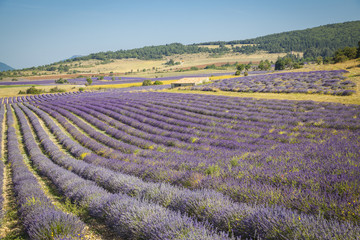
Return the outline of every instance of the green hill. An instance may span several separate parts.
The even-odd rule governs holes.
[[[212,49],[204,48],[194,45],[184,45],[180,43],[174,43],[170,44],[155,46],[149,46],[128,50],[109,51],[105,52],[94,53],[86,56],[70,59],[67,61],[86,60],[93,59],[102,60],[117,59],[132,58],[136,58],[145,60],[156,59],[161,59],[165,56],[170,56],[176,54],[188,54],[204,52],[214,52],[214,53],[222,51],[222,49]]]
[[[254,46],[247,46],[235,49],[235,51],[246,53],[253,52],[259,50],[264,50],[272,53],[298,51],[299,52],[304,52],[304,57],[308,57],[312,58],[320,55],[324,57],[331,56],[335,50],[348,46],[355,47],[360,39],[360,21],[354,21],[348,22],[327,25],[301,30],[280,33],[244,40],[240,40],[224,42],[212,42],[202,43],[203,45],[236,44],[257,44]]]

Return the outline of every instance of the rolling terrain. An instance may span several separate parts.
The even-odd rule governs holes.
[[[343,27],[342,34],[357,38],[359,33],[349,34],[360,25],[359,21],[267,36],[246,41],[214,42],[190,45],[174,44],[92,54],[44,66],[11,71],[11,75],[1,75],[0,90],[0,238],[6,240],[61,240],[189,239],[206,240],[273,239],[337,239],[356,240],[360,238],[360,58],[332,64],[310,61],[298,69],[274,70],[274,65],[267,70],[258,69],[259,62],[266,59],[275,62],[277,58],[285,56],[290,48],[294,50],[296,41],[314,48],[313,44],[319,43],[318,53],[323,52],[324,39]],[[185,77],[209,78],[197,85],[170,89],[170,84]],[[236,63],[250,63],[248,71],[241,70],[235,76]],[[303,56],[310,53],[308,49],[298,48],[296,54]],[[341,45],[342,36],[330,48]],[[28,89],[41,90],[32,94],[26,93]],[[263,46],[266,41],[272,41],[267,50]],[[295,41],[284,41],[288,37]]]
[[[192,68],[203,69],[209,65],[215,64],[219,65],[229,63],[257,63],[261,60],[267,59],[274,62],[279,56],[281,57],[288,53],[298,54],[302,56],[314,59],[318,56],[327,57],[331,56],[336,49],[348,46],[356,46],[360,38],[360,21],[349,22],[326,25],[308,29],[274,34],[251,39],[243,40],[210,42],[186,45],[175,43],[157,46],[150,46],[136,49],[111,51],[90,54],[86,56],[75,57],[48,65],[19,70],[10,76],[4,76],[3,81],[10,81],[14,79],[47,79],[68,78],[85,74],[94,76],[114,74],[120,75],[129,74],[144,77],[166,76],[171,75],[179,71],[187,71]],[[171,59],[174,61],[175,65],[169,65],[165,64]],[[222,70],[215,70],[218,72]]]

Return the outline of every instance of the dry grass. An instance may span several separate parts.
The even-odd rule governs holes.
[[[98,85],[92,85],[87,87],[86,90],[106,89],[111,88],[122,88],[133,87],[137,87],[142,86],[142,82],[137,82],[139,83],[132,83],[116,84]],[[167,80],[165,81],[161,81],[164,85],[169,84],[170,84],[177,81],[178,80]]]
[[[214,49],[219,48],[219,45],[199,45],[199,47],[203,47],[207,48],[206,47],[210,49]],[[236,47],[251,46],[258,45],[256,44],[235,44],[232,46]],[[227,44],[224,46],[231,49],[232,45]]]
[[[232,75],[223,75],[221,76],[216,76],[210,77],[210,80],[214,81],[224,79],[235,78],[240,76]]]
[[[168,71],[170,72],[158,72],[156,73],[152,72],[140,73],[132,75],[128,75],[131,76],[141,77],[148,78],[166,77],[177,76],[181,76],[179,75],[186,77],[186,75],[194,75],[207,74],[222,73],[235,72],[235,69],[217,70],[219,69],[201,69],[199,70],[190,70],[182,72]]]
[[[191,78],[185,78],[179,79],[179,80],[175,82],[178,83],[190,83],[199,84],[207,82],[209,82],[209,77],[193,77]]]
[[[338,96],[319,94],[311,94],[293,93],[289,94],[285,93],[258,93],[238,92],[220,91],[216,92],[202,91],[180,90],[176,89],[166,90],[162,90],[168,92],[201,94],[216,95],[228,96],[233,97],[248,97],[260,99],[269,99],[292,100],[310,100],[322,102],[333,102],[345,104],[355,104],[360,105],[360,60],[353,60],[343,63],[324,65],[309,65],[304,68],[288,71],[291,72],[314,71],[321,70],[335,70],[344,69],[350,72],[345,74],[350,80],[356,83],[356,93],[350,96]]]
[[[22,94],[20,95],[18,94],[20,90],[23,91],[25,91],[33,85],[18,85],[14,86],[10,86],[2,87],[0,89],[0,97],[6,97],[23,96],[27,96],[27,94]],[[69,91],[78,91],[80,87],[84,87],[83,86],[77,85],[63,85],[61,86],[56,86],[59,88],[64,89],[68,92]],[[39,89],[46,89],[44,90],[48,93],[50,90],[50,89],[55,87],[54,85],[50,86],[49,85],[45,86],[45,85],[40,86],[38,85],[34,85]]]
[[[74,70],[79,71],[75,74],[71,74],[61,73],[57,71],[51,72],[45,71],[37,72],[36,76],[32,75],[32,71],[21,71],[26,76],[18,77],[9,77],[2,79],[5,81],[10,81],[14,78],[20,80],[33,79],[44,79],[73,78],[74,76],[85,75],[98,75],[96,74],[109,75],[111,71],[116,75],[123,75],[132,72],[129,76],[144,77],[161,77],[185,74],[196,74],[213,73],[235,71],[235,68],[231,68],[224,70],[218,70],[208,69],[196,71],[176,72],[174,71],[181,69],[188,69],[192,67],[197,67],[201,69],[205,66],[220,63],[232,63],[237,62],[246,63],[251,62],[256,63],[262,60],[267,59],[271,61],[276,61],[277,58],[285,55],[285,53],[274,53],[270,54],[265,52],[260,52],[248,55],[230,52],[232,53],[222,54],[215,56],[209,53],[187,54],[169,56],[161,60],[150,60],[128,59],[116,59],[109,63],[102,65],[100,60],[95,60],[77,61],[66,63],[64,63],[70,67],[70,73]],[[168,66],[165,63],[172,58],[176,62],[180,62],[180,65]],[[5,96],[3,91],[0,91],[0,97]],[[11,92],[13,93],[5,95],[8,96],[14,96],[14,91]],[[239,46],[242,44],[238,44],[234,46]],[[59,64],[54,66],[58,68]]]
[[[194,66],[209,65],[216,63],[223,62],[258,62],[261,60],[267,59],[275,62],[279,55],[284,57],[285,53],[271,53],[259,52],[259,53],[247,55],[236,53],[228,53],[215,57],[208,53],[189,54],[175,55],[167,57],[161,60],[150,60],[128,59],[116,59],[109,63],[105,64],[99,64],[102,61],[96,60],[77,61],[65,64],[71,66],[71,71],[75,70],[79,71],[77,75],[86,74],[97,74],[102,73],[109,74],[110,72],[119,73],[132,72],[137,75],[142,75],[148,73],[154,74],[158,71],[172,71],[176,69],[190,67]],[[50,75],[49,72],[44,71],[39,73],[48,76],[49,78],[53,78],[59,74],[59,72],[53,72]],[[172,59],[176,62],[180,62],[180,65],[170,66],[164,64],[170,59]],[[31,71],[23,71],[26,75],[31,75]],[[22,77],[18,79],[26,79],[26,77]],[[5,80],[11,81],[11,78]],[[142,72],[144,68],[146,71]]]
[[[96,60],[92,60],[82,61],[82,66],[89,66],[85,68],[83,67],[76,67],[71,70],[76,70],[82,72],[90,72],[95,74],[98,73],[107,73],[114,72],[121,73],[134,71],[133,72],[143,71],[141,70],[146,69],[152,70],[154,68],[161,68],[164,66],[165,60],[149,60],[129,59],[120,59],[116,60],[112,60],[115,62],[104,64],[95,65],[101,61]],[[77,62],[74,62],[73,65]]]
[[[188,54],[176,55],[170,56],[165,59],[161,60],[150,60],[128,59],[114,60],[114,62],[106,64],[94,65],[100,61],[96,60],[81,61],[83,66],[89,66],[85,68],[83,67],[71,68],[80,71],[84,71],[84,72],[97,74],[98,73],[107,73],[114,72],[118,73],[131,72],[131,71],[136,74],[144,74],[143,69],[146,69],[146,73],[147,72],[155,73],[157,68],[157,71],[170,71],[181,68],[203,65],[209,65],[220,62],[258,62],[264,59],[268,59],[275,62],[278,56],[284,56],[284,53],[269,54],[270,53],[259,52],[261,53],[252,54],[248,55],[235,53],[230,53],[222,55],[219,57],[211,57],[210,53]],[[180,65],[170,66],[164,65],[169,59],[172,59],[176,62],[180,62]]]

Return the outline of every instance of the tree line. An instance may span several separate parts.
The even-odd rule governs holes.
[[[231,45],[240,44],[255,44],[251,46],[235,47],[235,51],[247,54],[262,50],[272,53],[293,52],[304,52],[304,58],[311,59],[316,59],[316,57],[320,56],[324,58],[332,56],[337,49],[347,47],[345,46],[355,47],[360,38],[360,21],[352,21],[343,23],[331,24],[317,27],[303,30],[292,31],[268,35],[251,39],[231,41],[226,42],[222,41],[201,43],[203,45],[222,45],[227,44]]]
[[[323,58],[322,56],[318,56],[315,60],[315,63],[319,64],[333,64],[350,60],[358,58],[360,58],[360,41],[358,41],[358,47],[353,47],[345,46],[347,47],[337,49],[332,56],[327,57]],[[275,70],[293,69],[300,68],[301,68],[308,59],[304,58],[302,58],[298,55],[291,54],[287,54],[286,56],[278,58],[275,64]]]
[[[174,43],[170,44],[156,46],[149,46],[128,50],[109,51],[105,52],[94,53],[89,55],[66,60],[68,62],[81,60],[98,59],[96,60],[118,59],[135,58],[143,60],[161,59],[165,56],[169,56],[177,54],[190,54],[206,52],[209,53],[221,53],[230,51],[230,49],[223,47],[212,49],[195,45],[184,45],[180,43]]]

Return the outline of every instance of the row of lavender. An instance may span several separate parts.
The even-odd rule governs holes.
[[[197,86],[192,88],[193,90],[212,91],[218,90],[240,92],[263,92],[286,93],[314,93],[338,95],[350,95],[355,92],[352,88],[355,87],[355,83],[347,79],[342,75],[348,71],[342,70],[334,70],[332,71],[323,71],[301,72],[277,73],[273,74],[250,76],[221,80],[207,85]]]
[[[323,213],[326,217],[346,219],[358,222],[359,173],[359,107],[324,103],[281,101],[272,101],[191,95],[161,93],[121,94],[104,93],[93,98],[88,96],[36,105],[58,120],[61,125],[83,146],[65,143],[65,147],[77,157],[89,162],[96,162],[104,167],[138,176],[146,180],[157,181],[165,181],[188,187],[199,188],[205,187],[224,192],[237,201],[281,205],[309,213]],[[47,115],[39,113],[37,108],[31,108],[46,119]],[[289,137],[288,141],[284,141],[284,136]],[[52,130],[54,134],[62,131]]]
[[[327,239],[335,236],[339,238],[356,238],[358,234],[358,227],[348,223],[340,223],[336,221],[329,221],[309,215],[302,214],[279,207],[252,206],[245,204],[239,204],[232,201],[227,197],[219,193],[208,190],[191,191],[183,188],[174,187],[168,184],[160,184],[142,181],[138,178],[116,172],[72,158],[61,152],[59,148],[51,141],[48,135],[31,109],[39,115],[53,131],[60,142],[65,142],[79,154],[90,153],[66,136],[46,114],[40,110],[27,105],[31,108],[19,105],[23,112],[27,115],[44,150],[55,163],[75,173],[83,178],[95,181],[99,185],[116,195],[112,195],[110,206],[106,206],[107,212],[118,215],[115,210],[110,210],[116,205],[112,202],[117,198],[125,198],[137,207],[137,201],[124,196],[124,194],[155,203],[172,210],[178,211],[195,217],[201,221],[208,221],[219,230],[226,231],[235,236],[259,238],[263,239],[276,238],[284,239],[309,237],[319,239]],[[143,228],[143,219],[137,219],[137,226],[135,229],[134,222],[128,219],[121,228],[116,227],[123,222],[113,223],[114,216],[108,213],[104,218],[109,226],[114,228],[122,237],[133,237],[136,231]],[[107,201],[109,193],[101,192],[101,197],[105,197],[105,200],[99,200],[96,196],[96,190],[87,190],[87,194],[91,193],[92,197],[86,198],[90,207],[90,211],[93,216],[100,216],[104,207],[98,201]],[[47,171],[56,172],[60,175],[66,174],[68,179],[70,173],[63,170],[61,172],[55,171],[56,166],[49,162],[44,165],[40,162],[34,164],[44,175],[53,178]],[[171,229],[163,227],[156,229],[156,239],[165,239],[173,234],[172,229],[177,229],[171,221]],[[27,125],[24,115],[17,106],[14,106],[24,132],[31,132]],[[144,214],[144,210],[132,206],[131,213],[139,217],[139,210]],[[206,235],[199,239],[217,239],[215,235],[210,236]],[[77,192],[77,200],[81,205],[84,200],[79,197]],[[155,235],[147,235],[149,239],[153,239]],[[75,197],[65,192],[71,199]],[[32,148],[36,148],[36,144],[31,144]],[[167,221],[174,220],[167,216]],[[226,238],[222,232],[222,239]],[[130,233],[129,226],[133,227]],[[150,208],[151,204],[145,206]],[[182,236],[186,238],[191,236]]]
[[[32,95],[24,96],[10,97],[0,98],[0,104],[8,104],[21,102],[38,101],[42,101],[51,100],[63,97],[67,97],[71,95],[81,94],[83,92],[75,91],[77,92],[73,92],[55,93],[50,94]]]
[[[84,92],[76,91],[74,92],[68,92],[60,93],[46,94],[34,95],[22,96],[10,97],[0,98],[0,104],[4,103],[5,104],[17,103],[35,101],[50,101],[63,97],[67,97],[71,95],[88,94],[93,95],[97,92]],[[111,91],[114,93],[128,92],[143,91],[151,91],[162,90],[170,88],[170,85],[153,85],[149,86],[145,86],[133,87],[114,89],[108,89],[105,91]]]
[[[20,122],[20,126],[25,140],[25,145],[29,152],[31,162],[38,171],[49,179],[63,195],[87,210],[91,216],[102,220],[120,236],[125,239],[226,239],[232,239],[227,234],[220,231],[217,234],[212,227],[205,222],[201,223],[192,218],[187,216],[163,207],[155,203],[151,203],[139,197],[135,198],[123,194],[118,191],[112,191],[113,193],[107,191],[99,185],[106,186],[105,182],[110,180],[109,177],[117,177],[115,173],[77,160],[64,153],[52,142],[35,115],[24,106],[20,106],[27,116],[41,144],[37,143],[33,135],[32,131],[24,114],[17,105],[12,105]],[[112,183],[120,183],[116,180],[121,180],[121,175],[117,179],[113,179]],[[96,183],[100,181],[106,181],[101,184]],[[72,169],[73,173],[65,169]]]
[[[19,215],[28,234],[31,239],[81,239],[84,228],[84,224],[75,216],[65,213],[54,206],[51,200],[45,194],[36,178],[26,165],[21,153],[17,134],[15,128],[16,126],[10,105],[7,105],[7,160],[11,168],[12,181]],[[37,151],[27,144],[27,150],[30,156],[35,158],[39,156]],[[25,142],[27,142],[28,136],[24,135]]]
[[[4,105],[0,104],[0,227],[1,225],[2,219],[4,215],[3,206],[4,201],[3,194],[4,176],[4,171],[3,152],[3,130],[4,116],[5,110]]]

